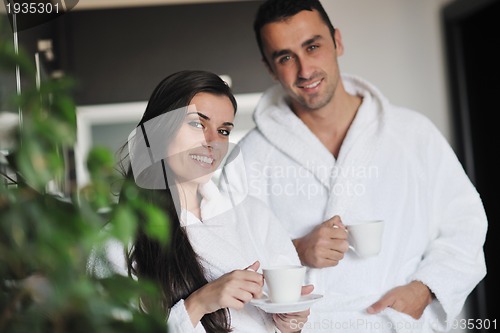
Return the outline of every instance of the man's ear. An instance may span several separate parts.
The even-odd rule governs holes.
[[[273,78],[273,79],[277,81],[278,79],[275,73],[271,67],[268,61],[264,58],[261,59],[261,60],[264,64],[264,65],[267,69],[269,73]]]
[[[340,56],[342,56],[344,53],[344,47],[343,45],[341,33],[339,29],[337,28],[335,28],[334,37],[336,48],[337,57]]]

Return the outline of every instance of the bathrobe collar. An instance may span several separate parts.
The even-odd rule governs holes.
[[[383,124],[388,103],[385,97],[371,84],[359,78],[345,74],[342,77],[345,88],[348,93],[361,96],[363,101],[359,109],[343,143],[337,160],[302,121],[292,111],[286,101],[286,93],[280,85],[276,85],[265,92],[258,105],[254,114],[254,120],[259,130],[273,145],[315,176],[321,184],[329,190],[333,187],[331,174],[332,176],[335,167],[342,165],[348,160],[354,157],[351,152],[354,142],[358,141],[360,137],[366,137],[367,131],[378,131]],[[371,148],[376,148],[377,143],[373,136],[365,143],[373,146]],[[366,155],[364,159],[371,157]]]
[[[214,225],[223,223],[222,219],[215,219],[215,217],[224,213],[232,209],[231,201],[226,197],[222,195],[214,182],[212,180],[199,186],[199,191],[202,197],[200,206],[201,214],[201,220],[197,218],[194,214],[182,208],[180,219],[181,226],[184,227],[197,224],[207,224]]]

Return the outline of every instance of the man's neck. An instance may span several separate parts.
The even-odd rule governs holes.
[[[361,96],[353,96],[348,94],[344,91],[341,96],[335,96],[329,104],[322,108],[317,110],[303,110],[299,108],[294,108],[295,113],[318,138],[329,151],[337,158],[339,154],[341,146],[352,122],[362,101]]]

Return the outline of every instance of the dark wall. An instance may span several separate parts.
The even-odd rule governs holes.
[[[55,22],[50,20],[46,23],[34,24],[37,22],[27,20],[27,16],[19,16],[17,19],[18,24],[17,29],[17,38],[19,45],[19,52],[24,55],[25,61],[29,62],[32,67],[35,68],[35,54],[37,51],[37,41],[41,39],[51,39],[57,34]],[[12,64],[4,64],[8,68],[2,68],[0,74],[0,111],[5,110],[1,107],[6,103],[5,98],[11,98],[17,93],[16,84],[15,66]],[[14,49],[14,30],[13,26],[9,24],[9,19],[12,20],[12,17],[0,14],[0,20],[2,20],[0,28],[0,37]],[[21,69],[19,74],[22,90],[27,89],[35,84],[35,78],[33,73],[29,73]],[[56,63],[45,63],[43,67],[40,71],[41,77]]]
[[[497,296],[499,289],[497,285],[500,278],[499,270],[494,266],[498,264],[497,257],[500,252],[500,247],[497,239],[500,234],[500,207],[498,203],[498,191],[500,187],[500,176],[494,159],[500,148],[497,117],[498,105],[495,98],[500,90],[500,37],[498,25],[500,14],[500,0],[480,0],[472,1],[460,0],[450,4],[443,12],[446,34],[451,102],[455,124],[455,134],[457,138],[459,156],[482,198],[488,218],[488,231],[484,248],[488,272],[485,278],[475,291],[476,306],[470,318],[494,321],[500,314]],[[475,331],[485,332],[490,330],[484,329]]]
[[[15,111],[13,107],[11,101],[16,92],[15,67],[1,63],[0,64],[0,112],[5,111]],[[5,47],[4,45],[8,43],[13,43],[13,34],[11,29],[8,23],[8,18],[6,14],[0,14],[0,47]]]
[[[274,83],[261,61],[253,33],[252,24],[254,16],[260,1],[245,1],[206,4],[121,8],[117,9],[72,11],[57,20],[61,54],[65,71],[79,80],[79,87],[76,93],[76,101],[82,105],[124,102],[146,100],[157,83],[168,74],[182,69],[202,69],[231,76],[235,93],[260,92]]]
[[[500,37],[498,25],[500,14],[500,0],[463,21],[463,35],[465,74],[467,78],[468,102],[470,111],[468,120],[471,131],[470,140],[473,146],[475,177],[476,185],[483,199],[489,222],[489,229],[485,246],[486,260],[489,271],[484,281],[486,289],[486,318],[500,318],[500,309],[497,298],[492,295],[499,295],[497,284],[500,279],[500,271],[492,269],[498,263],[497,257],[500,252],[500,247],[497,239],[500,234],[500,208],[498,204],[498,191],[500,187],[500,176],[493,158],[500,150],[500,141],[498,137],[498,104],[495,97],[500,90]]]

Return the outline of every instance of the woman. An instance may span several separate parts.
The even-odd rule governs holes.
[[[242,200],[223,197],[210,179],[226,154],[236,109],[236,101],[229,88],[217,75],[202,71],[182,71],[165,78],[152,93],[145,112],[135,131],[131,135],[128,142],[130,166],[126,177],[134,180],[142,195],[163,209],[171,221],[170,242],[167,249],[140,231],[133,247],[129,253],[129,269],[140,278],[152,279],[160,284],[163,292],[163,307],[169,313],[168,324],[173,332],[274,332],[277,328],[282,332],[297,332],[307,318],[309,310],[291,314],[269,315],[248,303],[253,299],[262,297],[263,276],[257,272],[261,265],[291,264],[300,265],[300,261],[287,234],[264,205],[249,197]],[[312,285],[303,288],[303,294],[312,292]]]

